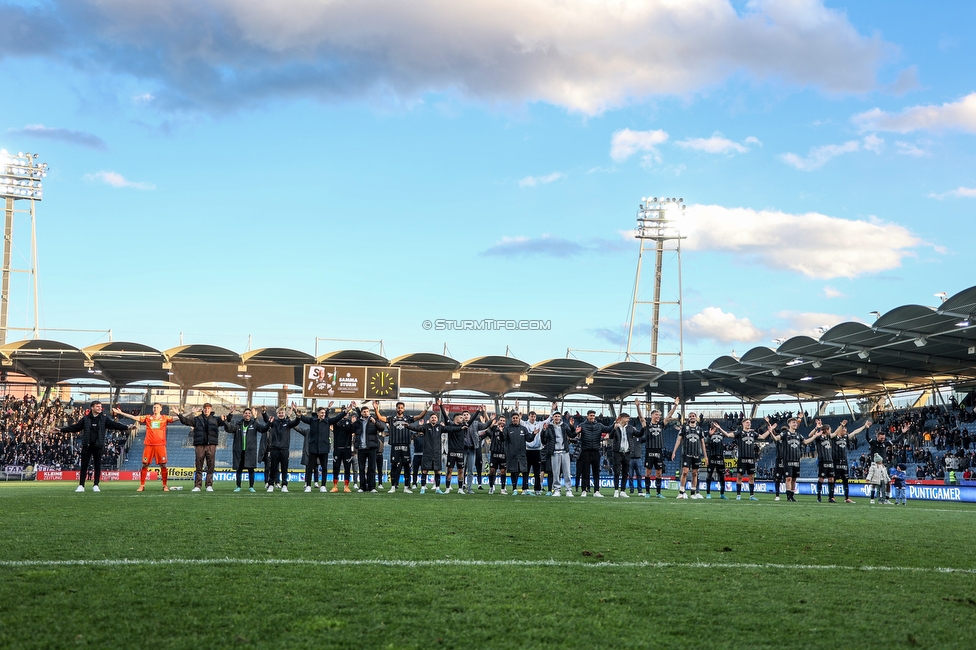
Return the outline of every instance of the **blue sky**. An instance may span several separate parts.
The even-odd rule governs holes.
[[[976,202],[976,80],[974,76],[976,6],[966,3],[826,2],[565,3],[547,0],[441,3],[172,0],[156,3],[0,0],[0,148],[36,152],[52,167],[37,214],[42,327],[113,330],[114,337],[168,349],[183,339],[244,350],[251,334],[254,347],[281,346],[312,351],[314,337],[383,339],[388,356],[447,348],[458,359],[511,352],[529,362],[566,355],[566,348],[621,350],[638,248],[622,234],[632,230],[641,196],[680,196],[689,204],[684,258],[686,368],[705,367],[715,357],[846,320],[907,303],[936,304],[935,292],[953,293],[973,284],[967,231]],[[422,329],[423,319],[549,319],[550,332],[435,332]],[[26,283],[17,276],[10,325],[30,323]],[[79,346],[103,340],[99,334],[48,333]],[[579,353],[597,365],[616,360],[615,354]],[[27,228],[17,223],[17,251],[27,251]]]

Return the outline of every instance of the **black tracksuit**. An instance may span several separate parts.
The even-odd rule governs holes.
[[[107,429],[122,431],[128,430],[127,426],[112,419],[103,411],[96,416],[89,413],[73,424],[60,428],[61,433],[82,433],[81,440],[81,468],[79,485],[84,486],[87,472],[90,463],[94,458],[94,470],[93,485],[99,485],[101,472],[101,459],[105,444],[106,434]]]

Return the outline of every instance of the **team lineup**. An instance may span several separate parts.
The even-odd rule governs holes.
[[[194,491],[213,491],[216,452],[221,428],[230,435],[237,492],[243,490],[242,480],[246,472],[249,491],[255,492],[255,470],[263,463],[266,492],[288,492],[289,458],[293,430],[303,436],[304,491],[353,492],[375,493],[382,482],[383,446],[388,445],[390,494],[401,486],[404,493],[450,493],[455,475],[459,494],[472,494],[476,484],[482,490],[481,471],[487,464],[488,494],[508,494],[508,480],[513,494],[542,496],[544,476],[549,496],[574,497],[574,486],[581,497],[604,497],[600,490],[601,456],[605,453],[612,467],[614,497],[630,498],[626,488],[635,484],[639,496],[662,498],[666,460],[681,462],[677,499],[711,499],[712,482],[718,482],[719,499],[726,499],[726,473],[735,473],[736,499],[742,500],[743,483],[747,486],[750,500],[758,500],[754,487],[761,441],[775,444],[775,500],[780,500],[780,484],[784,485],[786,501],[795,502],[803,448],[813,442],[817,458],[817,501],[825,494],[833,504],[835,483],[841,483],[845,502],[851,503],[848,480],[848,445],[854,437],[871,426],[871,420],[848,432],[846,419],[833,429],[817,420],[806,436],[798,431],[799,419],[790,417],[783,429],[765,417],[757,431],[748,417],[729,432],[717,422],[705,423],[692,411],[684,421],[674,419],[678,400],[667,415],[654,408],[645,419],[640,401],[635,399],[636,419],[623,412],[610,424],[600,423],[592,409],[583,417],[560,412],[556,403],[545,420],[532,411],[523,416],[518,407],[489,415],[485,407],[449,415],[440,399],[430,402],[419,415],[406,415],[404,402],[396,402],[394,413],[383,415],[378,401],[360,407],[353,401],[329,415],[334,402],[305,413],[282,407],[273,412],[246,407],[236,419],[234,406],[223,417],[215,414],[210,403],[189,414],[164,415],[161,403],[154,404],[150,415],[131,415],[113,407],[112,414],[145,426],[145,442],[138,491],[144,491],[148,470],[153,463],[159,464],[163,490],[168,491],[166,440],[167,424],[178,422],[189,427],[195,456]],[[96,400],[81,420],[57,430],[82,434],[80,483],[75,491],[83,492],[90,462],[94,465],[94,491],[99,491],[100,453],[107,430],[126,430],[128,426],[108,416]],[[868,477],[883,499],[890,478],[882,465],[877,476]],[[883,431],[869,443],[872,455],[883,456],[887,445]],[[731,439],[735,446],[735,470],[726,466],[726,443]],[[665,431],[673,425],[678,436],[672,449],[665,449]],[[699,473],[705,468],[705,497],[699,491]],[[332,489],[327,487],[329,457],[332,463]]]

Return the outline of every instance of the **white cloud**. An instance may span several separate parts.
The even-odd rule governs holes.
[[[130,181],[119,173],[112,171],[100,171],[95,173],[85,175],[85,179],[89,181],[98,181],[116,188],[128,188],[144,190],[152,190],[157,189],[153,183]]]
[[[976,198],[976,188],[970,188],[961,186],[957,188],[941,194],[931,193],[928,195],[930,198],[943,199],[947,197],[962,198]]]
[[[909,155],[915,157],[922,157],[932,155],[927,151],[922,149],[915,144],[903,141],[895,141],[896,153],[903,155]]]
[[[787,339],[796,336],[807,336],[817,339],[822,335],[821,329],[828,330],[832,327],[843,322],[863,322],[863,319],[853,316],[819,312],[800,312],[787,310],[778,312],[776,315],[781,321],[780,325],[771,329],[769,334],[773,338]]]
[[[877,108],[855,115],[850,119],[863,130],[890,131],[905,133],[921,130],[932,131],[957,130],[976,134],[976,91],[956,101],[937,105],[920,105],[907,108],[899,113],[889,113]]]
[[[727,313],[716,307],[707,307],[699,313],[685,320],[685,333],[692,340],[698,340],[707,339],[722,343],[737,342],[753,342],[762,339],[765,335],[763,331],[752,324],[748,318],[740,318],[731,313]]]
[[[691,205],[679,216],[682,233],[687,236],[685,250],[722,250],[732,252],[775,269],[788,269],[812,278],[828,279],[839,277],[850,278],[900,267],[903,258],[925,243],[903,226],[876,220],[848,220],[817,213],[791,214],[776,211],[706,205]]]
[[[839,93],[860,93],[877,87],[876,70],[895,50],[876,35],[861,35],[842,11],[825,7],[821,0],[754,0],[745,4],[722,0],[639,2],[567,2],[563,0],[469,0],[464,2],[380,0],[336,1],[290,0],[158,0],[150,3],[127,0],[52,0],[42,3],[15,3],[4,15],[11,32],[27,36],[0,43],[0,58],[43,55],[57,61],[79,61],[79,67],[118,71],[155,84],[154,93],[161,106],[219,109],[296,96],[329,101],[381,97],[399,103],[415,101],[427,93],[454,93],[483,102],[545,102],[590,115],[658,95],[686,95],[721,83],[734,75]]]
[[[763,143],[759,139],[754,136],[750,136],[745,139],[745,144],[753,144],[757,146],[763,146]]]
[[[793,153],[782,154],[781,159],[791,166],[801,171],[812,171],[821,167],[833,158],[846,153],[857,152],[860,148],[860,144],[857,140],[852,140],[839,145],[825,145],[811,148],[806,158],[801,157]]]
[[[155,98],[154,94],[148,93],[143,93],[137,95],[133,97],[133,102],[137,104],[146,104],[152,102]]]
[[[735,142],[724,137],[720,133],[716,133],[708,138],[691,138],[674,142],[677,146],[688,149],[692,149],[714,154],[745,153],[749,151],[749,148],[743,144]],[[762,145],[757,138],[750,136],[744,142]]]
[[[610,155],[615,162],[623,162],[637,152],[649,152],[643,158],[645,164],[649,163],[651,157],[656,160],[660,159],[659,153],[656,146],[667,141],[669,137],[668,133],[662,130],[636,131],[625,129],[612,133]]]
[[[554,172],[544,176],[527,176],[521,179],[518,183],[520,187],[533,187],[540,185],[548,184],[565,177],[564,173],[558,172]]]
[[[823,291],[824,296],[829,299],[844,297],[847,297],[844,293],[837,289],[831,286],[824,286]]]
[[[880,153],[883,147],[884,140],[874,134],[870,134],[864,138],[863,146],[865,150],[874,152],[875,153]]]

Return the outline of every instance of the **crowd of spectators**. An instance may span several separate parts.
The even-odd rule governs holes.
[[[55,428],[74,423],[85,414],[85,409],[71,401],[64,403],[58,398],[38,401],[35,397],[29,395],[23,398],[7,395],[0,404],[0,469],[10,466],[58,471],[79,468],[79,443],[76,435],[59,433]],[[102,461],[103,467],[117,467],[124,459],[130,445],[130,436],[124,432],[108,431]]]

